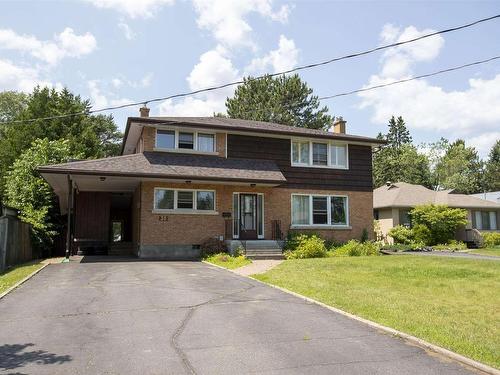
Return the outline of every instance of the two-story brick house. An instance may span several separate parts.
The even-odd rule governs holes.
[[[289,230],[310,231],[341,241],[360,237],[364,229],[372,233],[372,148],[383,142],[376,139],[345,134],[345,121],[335,123],[332,132],[300,128],[264,122],[212,117],[148,117],[148,108],[141,108],[141,117],[128,118],[121,156],[40,167],[40,171],[59,197],[62,213],[70,209],[70,234],[72,251],[89,247],[117,253],[129,250],[142,258],[187,259],[199,255],[199,245],[209,238],[238,241],[283,239]]]

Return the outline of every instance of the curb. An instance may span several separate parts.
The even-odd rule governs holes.
[[[50,264],[51,263],[45,263],[41,267],[30,274],[23,279],[19,281],[4,292],[0,294],[0,300],[6,296],[8,294],[30,279],[31,278]]]
[[[284,288],[264,282],[248,276],[244,276],[226,268],[204,261],[201,262],[233,273],[241,277],[245,277],[267,286],[271,287],[309,302],[323,307],[349,318],[365,324],[373,328],[403,339],[423,348],[442,355],[470,367],[491,375],[500,375],[500,370],[494,368],[485,364],[476,361],[444,348],[430,343],[424,340],[397,330],[360,317],[337,308],[328,305],[316,300],[294,292]]]

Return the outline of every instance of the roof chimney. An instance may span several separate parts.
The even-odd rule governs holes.
[[[345,134],[346,132],[346,121],[341,117],[337,117],[334,119],[333,126],[333,132],[339,134]]]
[[[144,103],[143,107],[140,108],[140,117],[149,117],[149,114],[150,110],[146,105],[146,103]]]

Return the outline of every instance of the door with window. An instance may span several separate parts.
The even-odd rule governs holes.
[[[257,239],[257,194],[240,194],[240,239],[247,240]]]

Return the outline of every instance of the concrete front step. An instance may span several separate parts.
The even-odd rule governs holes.
[[[254,254],[252,255],[246,254],[246,257],[251,260],[279,260],[284,259],[283,254],[281,253],[276,253],[272,254]]]
[[[277,253],[281,254],[282,252],[283,251],[279,248],[275,249],[247,249],[245,253],[248,255],[249,254],[277,254]]]
[[[250,249],[281,249],[281,247],[278,241],[272,240],[247,240],[244,245],[245,249],[249,250]]]

